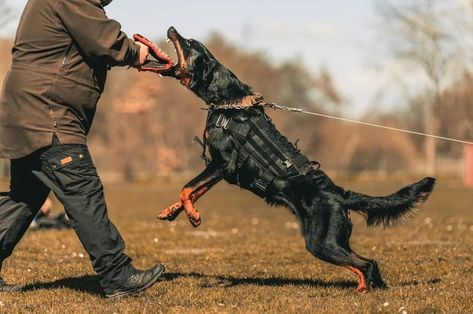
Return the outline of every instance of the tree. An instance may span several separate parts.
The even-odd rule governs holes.
[[[450,137],[472,141],[473,139],[473,107],[470,102],[473,98],[473,75],[467,72],[453,84],[442,93],[441,107],[439,108],[438,113],[442,118],[440,125],[440,133]],[[451,155],[459,157],[463,154],[463,146],[446,142],[441,145],[440,149]]]
[[[457,58],[460,50],[456,38],[458,30],[453,25],[460,20],[461,12],[459,7],[452,1],[447,2],[439,0],[392,0],[379,2],[378,10],[383,18],[384,28],[394,56],[409,65],[412,72],[420,70],[428,80],[424,91],[423,116],[424,131],[432,135],[438,133],[439,125],[438,117],[435,112],[442,104],[442,91],[449,82],[449,72],[461,61]],[[426,172],[430,175],[435,174],[435,164],[437,148],[437,142],[432,138],[426,138],[425,142]],[[460,13],[454,16],[453,11]]]

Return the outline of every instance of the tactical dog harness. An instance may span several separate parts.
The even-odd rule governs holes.
[[[225,107],[220,106],[210,107],[206,125],[206,133],[213,128],[220,128],[229,133],[232,140],[238,151],[238,159],[236,165],[238,171],[250,160],[257,166],[259,175],[250,184],[254,191],[263,195],[267,190],[270,184],[276,181],[282,181],[301,176],[305,176],[307,173],[320,167],[319,163],[311,161],[300,152],[300,150],[278,131],[272,122],[270,117],[265,114],[263,110],[262,97],[259,103],[243,104],[226,104]],[[239,110],[247,110],[248,114],[244,118],[237,114]],[[205,156],[206,146],[206,140],[204,137],[204,151],[203,158],[209,159]]]

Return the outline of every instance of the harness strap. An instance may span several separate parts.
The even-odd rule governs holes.
[[[209,157],[207,155],[207,139],[205,135],[205,133],[202,141],[198,136],[196,136],[194,137],[193,142],[197,143],[198,144],[202,147],[202,150],[201,159],[204,160],[206,166],[208,166],[209,165],[211,161]]]

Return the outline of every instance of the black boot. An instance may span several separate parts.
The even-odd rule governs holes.
[[[0,276],[0,293],[3,292],[18,292],[22,290],[22,287],[17,285],[13,285],[6,283]]]
[[[142,271],[138,270],[129,277],[120,287],[116,289],[113,292],[105,294],[107,298],[112,298],[128,296],[134,295],[139,293],[147,289],[156,283],[157,280],[164,274],[165,268],[162,264],[158,264],[153,267],[147,270]]]

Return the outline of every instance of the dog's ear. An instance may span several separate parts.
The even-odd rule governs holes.
[[[200,57],[202,58],[197,58],[192,66],[194,72],[199,73],[200,79],[200,81],[205,82],[210,82],[212,79],[215,68],[218,64],[218,62],[214,60],[208,59],[204,57]]]
[[[208,60],[203,62],[205,63],[205,64],[203,68],[203,79],[207,81],[210,81],[212,77],[213,73],[215,69],[218,64],[219,63],[214,60]]]

